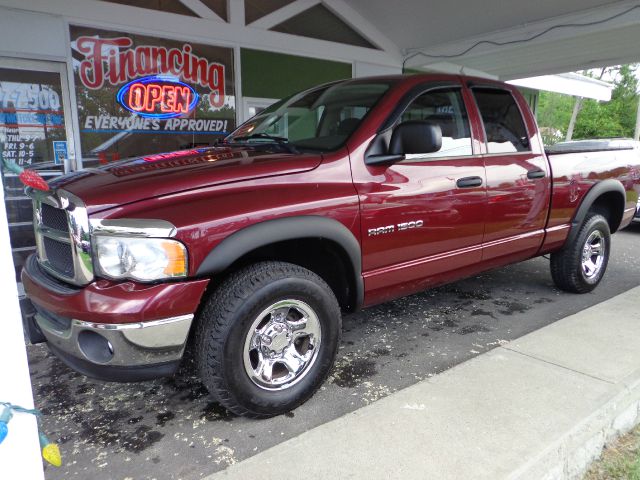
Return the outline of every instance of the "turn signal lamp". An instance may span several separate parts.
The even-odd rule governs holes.
[[[163,242],[162,247],[167,256],[168,262],[164,270],[165,275],[172,277],[181,276],[185,276],[187,272],[185,249],[182,244],[174,242]]]

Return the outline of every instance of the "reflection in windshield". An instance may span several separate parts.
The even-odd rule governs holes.
[[[291,151],[304,150],[331,151],[341,146],[356,129],[369,111],[390,87],[390,82],[370,82],[366,83],[347,81],[327,85],[300,93],[275,104],[243,124],[224,141],[228,143],[246,143],[257,144],[261,143],[280,144]]]

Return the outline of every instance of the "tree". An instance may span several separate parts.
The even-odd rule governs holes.
[[[636,110],[638,102],[638,79],[635,75],[634,69],[629,65],[620,66],[619,77],[619,81],[615,82],[616,87],[612,93],[612,103],[615,103],[617,108],[616,113],[619,113],[620,122],[625,132],[625,136],[632,136],[635,125],[636,115]]]
[[[573,135],[573,139],[590,138],[623,137],[632,137],[634,133],[638,103],[638,80],[635,75],[636,65],[624,65],[610,68],[605,75],[613,78],[614,88],[610,102],[599,102],[589,99],[584,100],[577,118]],[[538,119],[542,132],[561,131],[563,138],[566,134],[575,101],[573,97],[550,92],[541,92],[539,98]],[[546,144],[554,143],[559,135],[543,135]],[[596,78],[602,72],[598,69],[595,73]]]
[[[570,120],[574,101],[574,97],[553,92],[541,91],[539,97],[537,115],[538,122],[541,128],[549,131],[553,137],[553,131],[561,131],[559,139],[565,136]]]
[[[576,138],[633,137],[636,116],[638,80],[635,76],[633,65],[623,65],[618,68],[614,80],[614,87],[611,100],[604,103],[600,103],[593,100],[586,101],[582,113],[578,118],[576,129]]]

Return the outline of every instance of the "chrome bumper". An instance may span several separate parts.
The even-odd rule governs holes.
[[[99,324],[73,319],[63,319],[44,311],[36,306],[35,321],[50,344],[61,352],[96,365],[108,367],[144,367],[156,364],[179,361],[182,357],[193,318],[192,314],[145,322],[122,324]]]

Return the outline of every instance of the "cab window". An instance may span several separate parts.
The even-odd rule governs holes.
[[[472,154],[472,144],[467,114],[460,89],[440,89],[427,92],[419,96],[411,103],[400,117],[399,122],[414,120],[424,120],[440,127],[442,134],[442,146],[439,151],[427,154],[420,154],[419,158],[432,157],[467,156]]]
[[[287,143],[296,149],[324,151],[334,150],[343,145],[361,123],[366,115],[391,86],[392,82],[378,81],[367,82],[355,81],[345,81],[319,87],[293,96],[265,110],[242,125],[225,140],[229,143]]]
[[[487,144],[487,152],[491,154],[523,152],[530,151],[530,143],[521,113],[513,97],[509,91],[489,88],[474,88],[473,93],[484,124]]]

